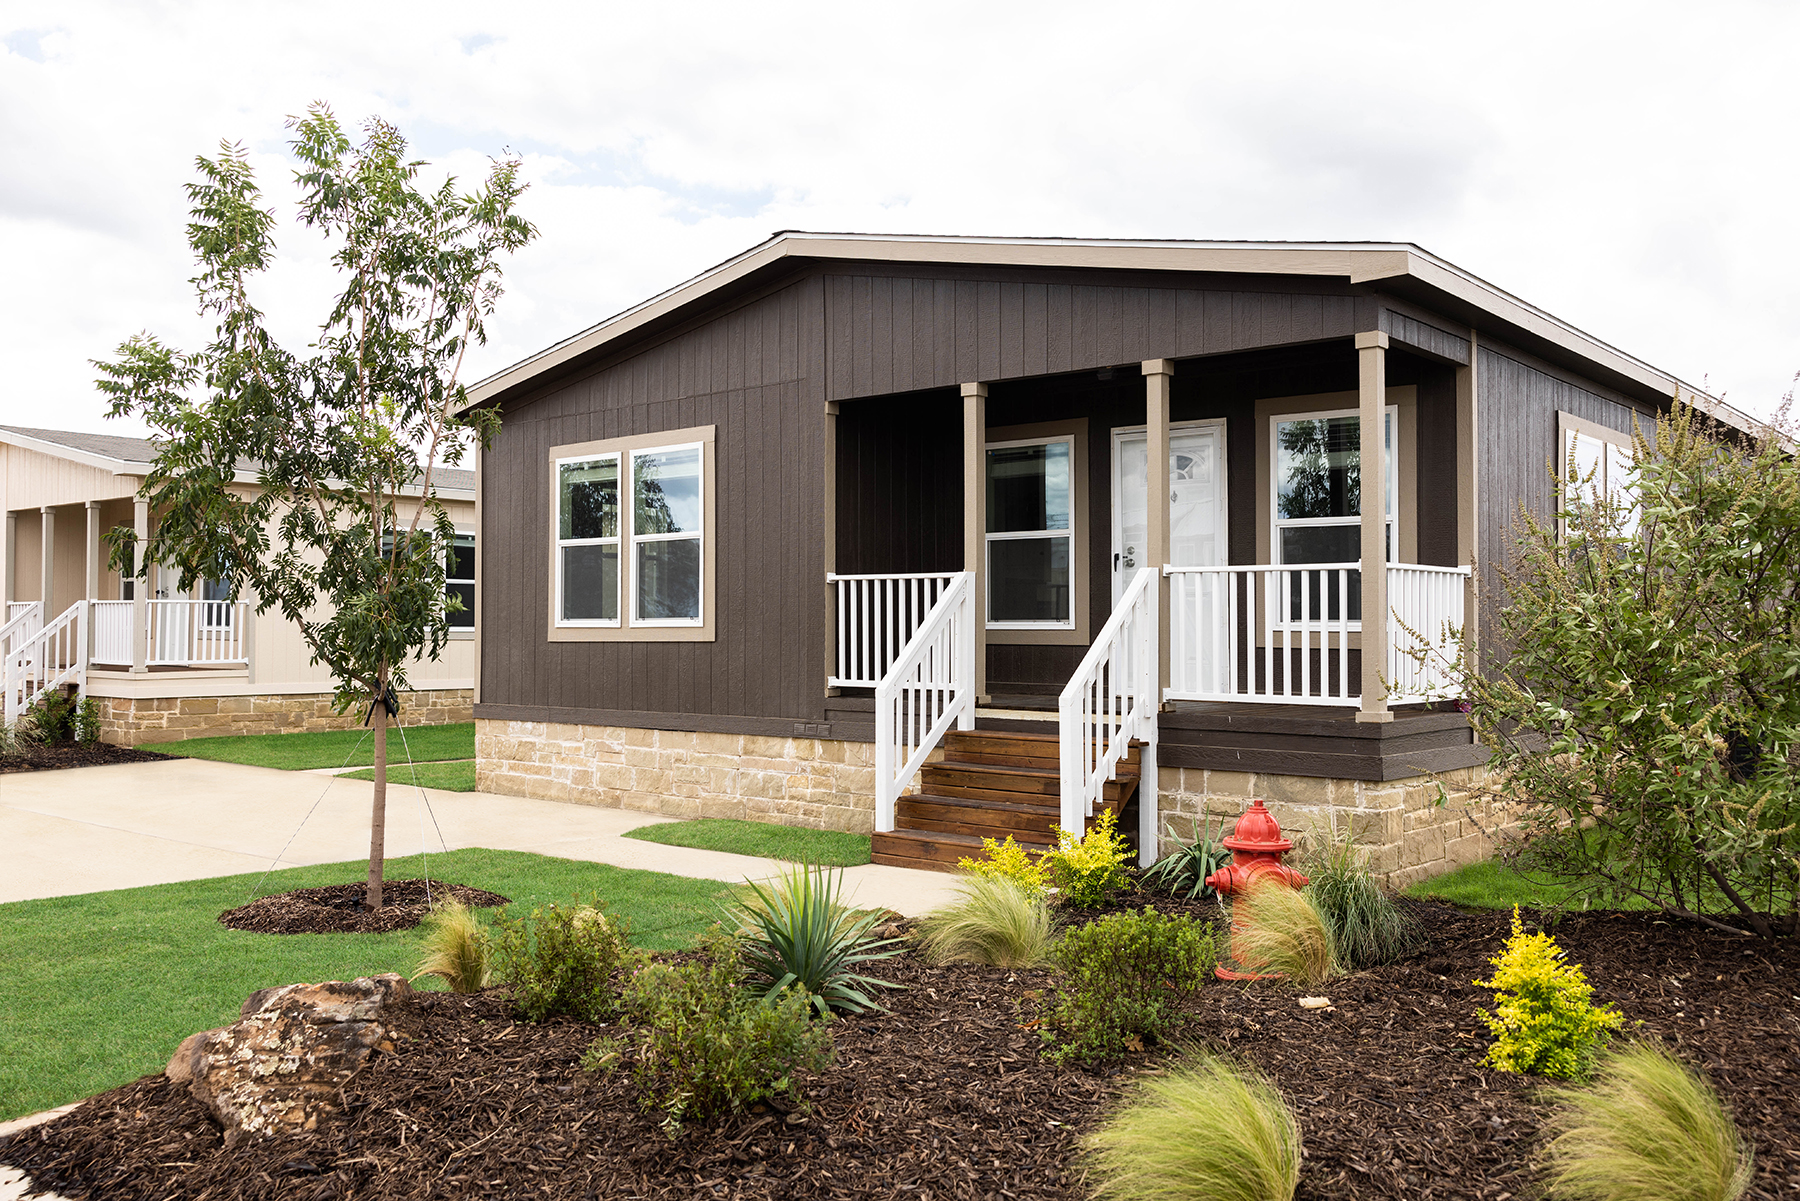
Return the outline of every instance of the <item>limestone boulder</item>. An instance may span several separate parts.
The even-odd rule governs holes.
[[[412,995],[404,978],[391,973],[348,981],[288,985],[254,992],[244,1003],[239,1021],[230,1026],[191,1035],[180,1044],[165,1070],[171,1082],[186,1083],[191,1093],[212,1111],[223,1126],[227,1147],[271,1133],[311,1131],[337,1111],[343,1086],[377,1052],[394,1050],[387,1024],[391,1008]]]

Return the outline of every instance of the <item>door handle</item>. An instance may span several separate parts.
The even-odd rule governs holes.
[[[1120,560],[1120,554],[1116,551],[1114,555],[1113,569],[1116,571],[1118,568]]]

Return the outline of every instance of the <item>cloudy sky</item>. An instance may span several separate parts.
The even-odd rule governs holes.
[[[206,333],[193,311],[182,186],[223,137],[250,146],[270,202],[292,211],[283,118],[325,99],[347,120],[385,115],[437,166],[473,178],[500,152],[522,155],[532,185],[523,206],[543,236],[510,265],[509,290],[471,377],[479,377],[788,228],[913,233],[1413,241],[1601,338],[1759,414],[1771,413],[1800,367],[1800,306],[1794,233],[1800,6],[1774,3],[1333,4],[1317,3],[743,4],[163,3],[0,2],[0,361],[0,423],[139,433],[105,418],[89,364],[139,329],[194,347]],[[290,227],[259,300],[284,338],[302,346],[332,290],[320,243]]]

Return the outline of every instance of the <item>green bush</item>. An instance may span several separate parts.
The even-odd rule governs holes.
[[[473,993],[487,987],[492,979],[490,942],[482,923],[460,900],[450,898],[433,907],[422,923],[425,932],[422,947],[424,957],[412,979],[429,976],[441,979],[451,992]]]
[[[918,932],[924,954],[934,962],[972,962],[1008,968],[1038,967],[1048,961],[1054,937],[1054,924],[1042,890],[1023,887],[1007,878],[968,876],[957,884],[963,899],[927,914],[919,923]]]
[[[86,745],[97,742],[100,732],[99,702],[91,697],[78,699],[74,694],[61,691],[44,691],[26,710],[27,728],[35,740],[47,745],[75,743]]]
[[[1330,930],[1341,964],[1355,970],[1393,962],[1414,951],[1422,943],[1418,924],[1385,893],[1367,867],[1367,855],[1346,835],[1330,838],[1319,851],[1303,860],[1302,867],[1311,880],[1306,889]]]
[[[871,932],[882,913],[850,911],[838,903],[842,871],[835,878],[823,868],[801,865],[781,872],[770,886],[748,883],[752,898],[735,913],[743,936],[743,966],[747,982],[763,990],[769,1000],[792,987],[804,991],[820,1017],[832,1010],[855,1013],[881,1008],[864,990],[894,985],[859,973],[860,965],[899,954],[903,948],[897,940],[875,938]]]
[[[1183,842],[1170,826],[1165,836],[1174,843],[1174,849],[1160,859],[1142,875],[1142,882],[1150,889],[1176,898],[1195,899],[1216,896],[1215,890],[1204,882],[1210,875],[1230,862],[1233,853],[1223,846],[1224,823],[1221,818],[1216,835],[1209,820],[1205,820],[1197,827],[1193,842]]]
[[[1099,1198],[1109,1201],[1290,1201],[1296,1191],[1303,1146],[1297,1120],[1277,1089],[1260,1075],[1210,1056],[1197,1055],[1163,1075],[1146,1078],[1136,1086],[1126,1103],[1083,1143]]]
[[[1592,989],[1579,965],[1565,962],[1564,953],[1548,934],[1527,934],[1515,905],[1511,935],[1500,954],[1489,960],[1494,970],[1490,979],[1473,981],[1474,985],[1495,990],[1495,1012],[1476,1012],[1496,1038],[1484,1061],[1503,1071],[1544,1075],[1559,1079],[1586,1079],[1596,1057],[1624,1020],[1615,1010],[1590,1004]]]
[[[1318,987],[1339,973],[1341,966],[1331,927],[1309,889],[1297,891],[1281,883],[1265,879],[1254,883],[1247,893],[1235,900],[1232,907],[1232,953],[1241,969],[1261,973],[1278,974],[1307,987]]]
[[[628,924],[621,918],[607,916],[597,898],[593,903],[562,906],[553,903],[533,910],[527,918],[516,918],[503,908],[496,919],[497,934],[493,949],[497,975],[512,986],[516,1003],[527,1020],[540,1021],[559,1014],[594,1022],[610,1020],[618,1011],[618,995],[614,975],[640,961],[643,956],[630,947]]]
[[[832,1061],[832,1041],[827,1024],[813,1022],[806,993],[794,988],[765,1001],[740,986],[741,945],[716,929],[698,943],[698,955],[682,963],[653,962],[637,969],[623,989],[624,1027],[619,1034],[598,1038],[588,1049],[582,1065],[590,1070],[619,1071],[629,1058],[642,1107],[662,1111],[664,1128],[673,1138],[686,1120],[738,1110],[769,1096],[796,1094],[795,1071],[820,1071]]]
[[[1558,1107],[1547,1127],[1554,1136],[1546,1151],[1547,1174],[1553,1195],[1573,1201],[1736,1201],[1747,1189],[1753,1174],[1753,1155],[1710,1084],[1659,1047],[1641,1043],[1602,1058],[1594,1087],[1546,1090]]]
[[[1125,868],[1131,857],[1130,849],[1116,830],[1117,814],[1109,809],[1102,814],[1083,837],[1057,827],[1058,845],[1044,856],[1060,901],[1081,908],[1099,908],[1109,901],[1128,883]]]
[[[1023,888],[1040,892],[1048,887],[1048,867],[1042,856],[1035,856],[1019,846],[1010,833],[1002,844],[988,837],[982,839],[983,859],[959,858],[958,868],[972,877],[1007,880]]]
[[[1060,1062],[1101,1060],[1125,1051],[1133,1039],[1166,1040],[1187,1019],[1186,1008],[1210,974],[1217,960],[1213,931],[1188,917],[1159,914],[1152,906],[1140,912],[1127,910],[1066,931],[1054,956],[1061,973],[1052,1024],[1061,1042],[1050,1054]]]

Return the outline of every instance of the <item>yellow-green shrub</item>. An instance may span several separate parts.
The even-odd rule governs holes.
[[[1583,1079],[1590,1073],[1594,1059],[1624,1020],[1613,1008],[1591,1005],[1592,988],[1579,965],[1566,962],[1564,953],[1549,935],[1525,933],[1517,906],[1513,909],[1512,934],[1500,954],[1489,960],[1494,970],[1490,979],[1473,981],[1474,985],[1495,990],[1495,1012],[1476,1011],[1495,1037],[1484,1061],[1503,1071],[1536,1074],[1561,1079]]]
[[[1058,846],[1044,856],[1052,880],[1062,901],[1080,908],[1096,908],[1103,905],[1124,886],[1127,880],[1124,869],[1131,856],[1131,851],[1116,829],[1117,815],[1109,809],[1083,837],[1057,826]]]
[[[980,861],[962,857],[958,862],[959,869],[978,878],[1007,880],[1029,890],[1041,892],[1048,886],[1048,869],[1041,857],[1035,857],[1017,844],[1009,834],[1003,843],[987,838],[982,841],[983,857]]]

